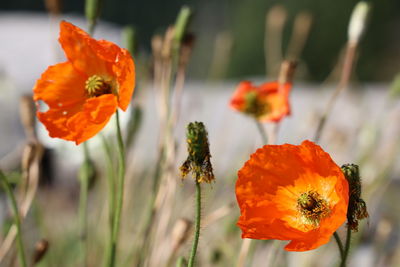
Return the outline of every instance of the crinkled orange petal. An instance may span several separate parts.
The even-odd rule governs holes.
[[[112,115],[116,112],[117,106],[117,99],[115,95],[110,94],[106,94],[95,98],[91,98],[87,100],[83,106],[83,109],[68,120],[67,126],[70,131],[74,133],[74,140],[77,145],[89,139],[94,136],[103,129],[110,119]]]
[[[253,85],[250,81],[244,81],[239,84],[234,93],[231,99],[230,103],[230,107],[235,110],[239,111],[243,111],[246,107],[246,96],[249,92],[253,92],[257,93],[258,100],[265,102],[269,107],[269,111],[264,114],[257,119],[264,122],[272,121],[270,122],[277,122],[286,116],[290,115],[290,109],[289,96],[292,85],[288,83],[281,85],[277,82],[268,82],[258,86]]]
[[[74,140],[74,134],[70,132],[67,126],[68,119],[77,113],[81,108],[86,99],[84,92],[85,76],[77,72],[69,62],[65,62],[50,67],[43,73],[41,77],[36,83],[33,90],[34,94],[34,101],[42,101],[48,106],[49,110],[45,112],[38,111],[37,114],[38,119],[45,125],[51,137],[61,138],[67,140]]]
[[[68,107],[76,105],[80,105],[86,100],[85,87],[85,83],[87,76],[81,74],[74,69],[71,63],[65,62],[51,66],[42,74],[40,79],[36,83],[33,89],[34,95],[34,100],[37,101],[42,100],[51,108],[59,108]]]
[[[343,224],[346,218],[348,199],[348,184],[341,170],[332,160],[329,155],[318,146],[309,141],[304,141],[300,146],[290,145],[267,145],[255,152],[238,173],[238,179],[236,185],[236,194],[241,213],[238,224],[242,230],[242,237],[258,239],[269,239],[292,240],[284,249],[294,251],[303,251],[313,249],[328,242],[333,233]],[[331,211],[327,217],[321,219],[318,226],[308,224],[302,218],[302,214],[298,211],[297,202],[301,194],[310,191],[315,191],[327,201]]]
[[[245,95],[250,92],[255,90],[254,87],[250,81],[242,81],[237,87],[230,101],[230,107],[235,110],[239,111],[243,111],[245,107]]]
[[[116,81],[117,85],[119,106],[122,110],[126,110],[131,100],[135,85],[135,69],[133,60],[128,51],[106,40],[96,40],[92,38],[84,31],[70,23],[63,21],[60,25],[60,36],[59,40],[64,50],[69,61],[71,61],[74,67],[81,72],[85,73],[89,76],[96,75],[103,76]]]
[[[272,82],[261,85],[260,88],[261,93],[270,106],[271,111],[258,119],[261,121],[266,122],[271,121],[276,122],[280,121],[284,117],[290,115],[291,111],[290,109],[289,96],[292,86],[289,82],[279,87],[279,83],[275,82]]]
[[[128,51],[123,49],[120,54],[117,62],[113,66],[113,71],[116,77],[118,84],[118,99],[119,107],[124,111],[127,109],[132,97],[134,91],[135,85],[135,67],[132,58],[128,52]]]
[[[105,60],[99,57],[92,47],[97,40],[92,39],[89,35],[78,27],[68,22],[62,21],[60,24],[60,34],[59,41],[64,51],[69,62],[79,71],[88,75],[88,76],[95,75],[104,75],[108,74]]]

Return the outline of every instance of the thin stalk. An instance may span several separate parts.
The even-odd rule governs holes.
[[[107,246],[106,255],[106,259],[109,259],[111,257],[112,243],[112,238],[113,224],[115,208],[115,181],[113,163],[112,156],[112,152],[110,147],[107,141],[104,136],[105,135],[101,135],[101,137],[103,149],[105,153],[107,164],[107,174],[109,194],[108,199],[109,197],[109,224],[110,230],[109,234],[110,234],[109,241]]]
[[[266,132],[264,126],[257,120],[255,120],[257,127],[258,130],[261,136],[262,141],[264,145],[268,144],[268,140]]]
[[[337,232],[334,232],[334,236],[336,243],[337,243],[341,258],[342,262],[344,258],[344,249],[343,244]]]
[[[156,205],[156,202],[159,190],[163,163],[165,159],[165,152],[164,154],[165,149],[161,147],[156,166],[156,170],[153,177],[153,182],[152,187],[151,198],[145,212],[144,227],[145,227],[142,236],[143,236],[143,240],[140,246],[135,254],[137,255],[137,262],[136,266],[143,266],[145,259],[146,254],[149,250],[152,235],[151,231],[155,222],[155,218],[158,208]]]
[[[86,266],[87,262],[87,216],[88,194],[90,174],[90,161],[88,147],[86,142],[84,142],[83,145],[84,156],[84,160],[82,168],[80,174],[80,187],[79,210],[79,228],[80,236],[81,250],[82,262],[83,260],[82,266]]]
[[[190,255],[188,263],[188,267],[193,267],[195,263],[195,259],[199,240],[200,232],[201,212],[201,188],[200,183],[199,183],[196,178],[196,209],[195,228],[195,234],[191,252]]]
[[[326,106],[325,110],[318,123],[314,138],[314,143],[318,143],[320,139],[322,134],[328,118],[341,92],[347,88],[351,75],[354,63],[357,48],[357,44],[353,43],[349,43],[346,49],[346,53],[344,59],[343,67],[340,80],[338,85],[334,92],[329,100],[328,104]]]
[[[17,243],[18,255],[20,263],[22,267],[26,267],[27,265],[24,246],[22,238],[21,223],[20,215],[17,203],[14,195],[10,185],[5,175],[0,171],[0,177],[1,183],[5,191],[11,202],[11,206],[13,210],[15,224],[17,228],[17,237],[16,235]]]
[[[343,251],[343,256],[342,261],[340,266],[343,267],[347,266],[346,265],[346,261],[349,253],[351,240],[351,231],[350,227],[347,227],[346,241],[344,250]]]
[[[247,256],[249,253],[250,248],[252,241],[252,239],[249,239],[245,238],[247,239],[242,239],[242,243],[237,263],[236,267],[244,267],[246,262]]]
[[[120,228],[122,211],[124,190],[125,166],[125,151],[120,124],[119,116],[119,112],[117,110],[116,115],[117,137],[118,143],[119,165],[118,172],[118,176],[116,197],[115,210],[112,233],[110,258],[108,266],[114,267],[116,262],[116,256],[118,240]]]

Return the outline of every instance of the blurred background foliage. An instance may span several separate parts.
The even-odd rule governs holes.
[[[359,0],[249,0],[245,1],[241,0],[162,0],[144,1],[122,0],[103,0],[104,8],[101,16],[103,20],[123,26],[129,24],[136,26],[139,35],[140,45],[140,51],[149,54],[152,35],[163,30],[165,25],[172,24],[181,6],[186,5],[193,7],[196,13],[192,25],[192,30],[196,33],[197,39],[196,48],[192,59],[189,76],[194,79],[215,78],[227,78],[240,79],[245,77],[265,74],[264,49],[265,18],[268,11],[277,4],[282,5],[287,10],[287,18],[283,34],[282,51],[286,51],[290,37],[295,16],[302,11],[309,11],[313,17],[313,23],[309,37],[301,57],[302,69],[302,78],[309,81],[321,81],[327,78],[335,65],[345,44],[347,36],[347,25],[353,8]],[[360,47],[356,73],[357,78],[362,81],[390,81],[400,69],[400,36],[398,32],[400,25],[400,0],[371,0],[372,10],[368,27]],[[14,0],[0,2],[0,11],[26,11],[45,12],[45,0]],[[211,77],[212,62],[215,55],[215,44],[219,37],[227,36],[227,50],[226,70],[217,77]],[[84,6],[84,1],[78,0],[64,0],[62,4],[63,13],[83,14]]]

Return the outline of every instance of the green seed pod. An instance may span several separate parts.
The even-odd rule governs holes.
[[[187,141],[188,156],[187,158],[180,168],[182,177],[183,179],[190,171],[198,183],[205,182],[209,183],[215,179],[214,177],[213,170],[210,160],[211,157],[209,149],[208,134],[203,123],[201,122],[196,122],[192,123],[189,123],[187,127],[187,135],[186,133]]]

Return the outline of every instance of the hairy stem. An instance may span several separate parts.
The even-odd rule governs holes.
[[[199,240],[200,232],[201,212],[201,187],[200,183],[199,183],[196,178],[196,209],[195,228],[195,232],[193,244],[188,263],[188,267],[193,267],[195,263],[195,259]]]
[[[338,248],[340,253],[341,259],[343,262],[344,254],[344,248],[341,240],[337,232],[334,232],[334,237],[338,246]]]
[[[257,120],[255,120],[257,127],[258,130],[261,136],[263,144],[265,145],[269,143],[268,142],[267,134],[263,125]]]
[[[343,251],[343,256],[342,260],[341,267],[345,267],[346,265],[346,261],[349,253],[351,240],[351,230],[349,226],[347,228],[346,240],[345,247]]]

